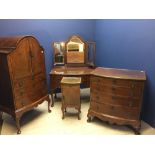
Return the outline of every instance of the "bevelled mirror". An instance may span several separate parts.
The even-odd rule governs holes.
[[[65,43],[63,42],[54,42],[53,45],[54,55],[53,56],[54,66],[60,65],[64,65],[65,61],[64,62],[64,57]]]
[[[86,53],[85,52],[86,46],[83,40],[80,36],[74,36],[70,37],[68,41],[66,43],[66,63],[69,64],[84,64],[85,62],[85,57]]]
[[[88,48],[88,53],[87,62],[88,66],[93,67],[95,67],[95,60],[96,52],[95,54],[96,49],[96,45],[95,42],[92,41],[90,42],[91,41],[87,42]]]
[[[72,35],[67,41],[61,42],[54,42],[53,45],[53,66],[72,66],[74,67],[79,66],[83,67],[84,66],[95,67],[95,60],[96,50],[96,46],[95,42],[91,41],[85,41],[78,35]]]

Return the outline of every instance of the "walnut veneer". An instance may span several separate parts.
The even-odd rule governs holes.
[[[126,70],[107,68],[100,68],[100,67],[96,69],[91,73],[90,84],[90,107],[88,111],[88,122],[91,121],[94,116],[99,118],[102,120],[107,121],[111,123],[122,125],[130,125],[134,129],[136,134],[139,134],[141,122],[140,114],[141,110],[142,100],[143,96],[144,82],[146,79],[145,72],[141,71]]]
[[[61,106],[62,114],[62,119],[64,119],[65,115],[65,113],[68,111],[66,110],[69,106],[69,108],[74,108],[78,110],[78,119],[80,119],[81,106],[80,97],[80,90],[81,78],[79,77],[63,77],[61,81],[61,85],[62,99],[62,108]]]
[[[39,44],[39,43],[34,37],[30,36],[19,36],[21,37],[0,38],[0,112],[5,112],[13,116],[16,121],[17,131],[18,134],[21,133],[20,128],[20,119],[23,114],[24,113],[32,109],[37,106],[45,100],[49,101],[48,102],[48,110],[50,113],[50,101],[47,88],[46,76],[45,67],[44,52],[43,48]]]

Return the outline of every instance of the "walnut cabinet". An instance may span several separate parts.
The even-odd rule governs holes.
[[[45,65],[44,51],[37,40],[32,36],[18,36],[20,37],[0,38],[0,111],[5,112],[13,116],[16,122],[17,130],[17,134],[21,133],[20,128],[20,119],[23,114],[37,106],[44,101],[48,101],[48,110],[50,113],[50,101],[47,88]]]

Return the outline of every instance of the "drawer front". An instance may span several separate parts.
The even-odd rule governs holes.
[[[46,79],[44,75],[43,74],[39,74],[33,77],[31,76],[24,79],[20,79],[16,81],[14,81],[13,86],[15,90],[22,89],[20,88],[32,87],[36,85],[39,85],[41,83],[45,83],[46,86]]]
[[[41,98],[42,97],[46,95],[47,93],[48,92],[44,89],[39,90],[38,88],[38,90],[34,92],[31,90],[30,90],[26,93],[20,94],[15,96],[15,105],[16,109],[18,109],[31,104],[31,103],[35,102]]]
[[[130,97],[125,97],[121,96],[111,95],[104,94],[100,95],[100,93],[97,94],[91,93],[90,98],[91,101],[99,102],[101,103],[113,105],[119,105],[129,107],[139,107],[141,103],[141,99],[134,98]]]
[[[95,76],[91,76],[91,86],[98,85],[103,86],[105,85],[116,86],[129,88],[133,88],[132,89],[139,87],[137,88],[142,89],[144,84],[144,82],[142,81],[131,80],[119,79],[110,78],[102,77]]]
[[[115,95],[124,96],[137,98],[141,98],[142,94],[143,90],[142,92],[142,88],[138,87],[134,88],[135,89],[125,87],[121,87],[112,85],[106,85],[102,86],[98,84],[92,84],[91,87],[91,92],[94,93],[98,93],[102,95],[107,94]]]
[[[51,89],[55,90],[56,88],[60,88],[60,84],[63,76],[59,75],[51,75],[51,80],[50,78],[51,85]]]
[[[14,82],[14,87],[13,92],[17,109],[32,103],[38,100],[42,97],[48,94],[47,86],[46,81],[46,79],[44,75],[43,74],[39,74],[33,77],[27,77],[29,78],[19,80]]]
[[[51,75],[50,79],[51,77],[50,81],[51,79],[51,86],[52,90],[56,90],[54,89],[62,87],[61,86],[61,81],[63,77],[67,77],[67,76],[72,77],[81,77],[81,83],[85,85],[86,87],[90,87],[90,76],[88,75],[75,75],[77,76],[73,75],[65,75],[65,76],[59,75]]]
[[[131,108],[133,109],[126,107],[119,106],[115,106],[99,103],[95,102],[91,102],[91,109],[95,111],[96,112],[103,114],[109,115],[111,116],[123,118],[125,119],[138,120],[140,115],[140,111],[139,108]]]

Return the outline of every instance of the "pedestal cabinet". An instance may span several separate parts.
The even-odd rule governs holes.
[[[62,114],[62,119],[64,119],[67,107],[68,108],[76,108],[74,109],[78,110],[78,119],[80,119],[81,106],[80,97],[80,90],[81,78],[79,77],[63,77],[61,81],[61,85],[62,97],[62,108],[61,106]]]
[[[91,73],[90,84],[90,107],[88,113],[88,122],[91,121],[91,120],[94,116],[99,118],[102,120],[107,121],[113,124],[114,123],[122,125],[130,125],[134,129],[136,134],[139,134],[140,126],[141,124],[140,119],[140,115],[143,96],[144,82],[146,79],[145,72],[141,71],[127,70],[116,69],[106,68],[102,68],[98,67]]]
[[[47,88],[46,75],[45,68],[44,51],[37,40],[32,36],[19,36],[21,37],[4,38],[0,38],[0,111],[5,112],[13,116],[16,121],[17,131],[18,134],[21,133],[20,128],[20,124],[19,122],[22,115],[26,112],[32,109],[45,100],[49,101],[48,102],[48,110],[50,113],[50,101]]]

